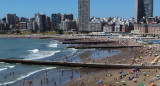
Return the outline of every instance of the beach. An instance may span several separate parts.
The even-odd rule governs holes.
[[[58,68],[56,73],[54,69],[44,70],[40,71],[23,79],[18,81],[13,84],[10,85],[13,86],[25,86],[29,85],[36,86],[87,86],[122,86],[126,83],[126,86],[139,86],[140,83],[142,83],[146,86],[150,86],[148,81],[154,80],[154,81],[157,85],[159,84],[156,76],[159,72],[159,69],[140,69],[140,71],[131,72],[132,69],[106,69],[108,68],[102,69],[98,68],[100,69],[94,68],[96,69],[90,68],[62,68],[56,67]],[[91,38],[85,38],[68,36],[56,36],[38,35],[34,35],[28,36],[30,35],[23,36],[11,35],[9,36],[5,35],[1,35],[0,38],[20,38],[39,39],[48,39],[53,40],[58,39],[62,41],[63,40],[81,39],[85,41],[87,40],[90,41],[106,41],[110,40],[115,41],[117,42],[109,44],[105,44],[102,46],[123,46],[128,45],[128,46],[132,45],[136,45],[136,46],[140,45],[141,47],[128,48],[116,49],[93,49],[89,51],[85,51],[77,56],[79,57],[78,62],[87,63],[95,63],[116,64],[139,64],[152,65],[151,63],[153,58],[155,54],[159,55],[159,50],[160,46],[156,44],[149,45],[145,45],[141,43],[139,43],[134,39],[129,39],[125,38],[121,39],[117,38],[103,38],[99,39]],[[126,74],[124,75],[120,74],[121,70],[122,71]],[[92,46],[94,45],[83,45],[83,44],[79,46]],[[135,80],[129,80],[129,77],[131,77]],[[136,73],[136,76],[138,73],[138,77],[134,78]],[[109,56],[108,53],[112,53]],[[101,83],[101,85],[99,81],[103,81]],[[72,60],[67,61],[72,62]],[[56,78],[56,75],[60,75],[58,76]],[[99,46],[100,45],[96,45],[94,46]],[[74,61],[78,60],[76,59],[77,60],[73,60]],[[144,74],[145,71],[145,76]]]
[[[105,68],[107,69],[96,69],[97,71],[96,73],[92,74],[83,75],[77,79],[70,82],[64,85],[65,86],[125,86],[139,86],[142,82],[144,85],[145,86],[153,86],[153,85],[151,85],[150,81],[154,81],[154,85],[155,86],[159,86],[160,85],[159,81],[159,77],[156,77],[156,75],[159,75],[160,70],[158,69],[139,69],[139,71],[133,72],[132,73],[132,69],[109,69]],[[159,51],[160,47],[158,44],[153,44],[151,45],[143,45],[143,47],[141,47],[130,49],[121,49],[119,55],[111,56],[106,58],[98,59],[97,58],[96,62],[104,63],[102,62],[113,64],[139,64],[150,65],[154,65],[152,64],[153,60],[153,56],[154,58],[156,54],[159,55]],[[120,74],[121,70],[122,71],[125,73],[124,75]],[[129,77],[132,77],[132,80],[129,80]],[[158,65],[159,65],[159,63],[155,63]],[[101,82],[101,83],[99,82],[100,80]]]

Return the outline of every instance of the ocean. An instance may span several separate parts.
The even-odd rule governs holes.
[[[87,49],[84,50],[80,49],[69,49],[66,47],[70,45],[65,45],[58,41],[49,39],[21,39],[18,38],[14,39],[0,39],[0,58],[15,59],[33,60],[50,61],[61,61],[68,62],[66,61],[73,62],[79,62],[82,53],[87,52],[89,51],[91,55],[89,56],[94,59],[96,58],[100,58],[105,56],[116,55],[118,54],[118,50],[111,50],[103,51],[105,50]],[[64,83],[68,82],[69,80],[64,78],[69,77],[68,75],[62,77],[60,72],[62,71],[60,70],[72,70],[72,68],[69,68],[54,66],[28,65],[16,64],[0,63],[0,84],[1,86],[9,84],[10,85],[11,83],[11,86],[15,86],[18,84],[16,83],[21,83],[21,79],[22,80],[37,74],[42,74],[41,72],[47,71],[51,71],[52,69],[52,73],[57,74],[52,76],[53,77],[52,79],[56,80],[60,78],[60,77],[64,79],[63,82]],[[76,77],[75,78],[79,76],[80,74],[80,72],[75,72],[77,73],[74,73]],[[58,85],[56,86],[60,86],[62,85]],[[65,72],[68,73],[70,72]]]

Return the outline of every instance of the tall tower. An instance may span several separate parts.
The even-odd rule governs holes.
[[[136,23],[140,23],[141,18],[145,17],[146,18],[154,16],[153,15],[153,0],[135,0],[135,21]]]
[[[79,30],[81,32],[88,32],[89,31],[88,26],[90,18],[90,0],[78,0],[78,12],[79,10],[78,16]]]

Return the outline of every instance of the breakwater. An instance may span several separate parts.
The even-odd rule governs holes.
[[[115,41],[65,41],[61,43],[64,44],[100,44],[111,43],[115,43]]]
[[[146,65],[148,66],[137,64],[138,65],[134,64],[136,65],[126,64],[112,64],[98,63],[77,63],[63,62],[48,61],[39,61],[25,60],[10,59],[0,59],[0,62],[11,63],[18,63],[32,65],[42,65],[55,66],[59,66],[74,67],[80,67],[95,68],[106,68],[110,69],[108,68],[113,69],[119,68],[124,69],[136,68],[145,69],[153,69],[160,68],[160,66],[158,65],[149,65],[151,66]]]
[[[90,49],[94,48],[107,49],[111,49],[124,48],[128,48],[139,47],[143,47],[141,46],[69,46],[71,47],[66,47],[69,48],[82,49]]]

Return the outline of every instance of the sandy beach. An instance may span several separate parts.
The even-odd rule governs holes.
[[[70,68],[68,72],[66,72],[67,76],[59,77],[56,78],[56,80],[51,76],[55,76],[55,72],[51,71],[43,71],[39,72],[42,74],[28,77],[26,80],[21,80],[21,81],[14,84],[14,85],[18,86],[18,84],[20,84],[19,86],[24,86],[28,85],[35,86],[81,86],[124,86],[122,85],[129,86],[139,86],[140,83],[142,83],[146,86],[154,86],[148,82],[153,81],[158,86],[160,85],[159,81],[158,83],[159,77],[154,77],[160,73],[160,69],[139,69],[138,71],[134,71],[134,73],[132,69],[101,69],[81,68],[76,68],[76,71],[74,68]],[[122,45],[120,46],[127,45],[140,45],[144,47],[128,48],[116,49],[118,51],[118,55],[108,56],[107,57],[102,55],[103,56],[99,55],[105,53],[106,49],[99,49],[102,51],[101,53],[97,52],[91,54],[99,56],[99,58],[91,58],[90,53],[91,52],[83,52],[80,56],[80,62],[91,63],[97,63],[116,64],[137,64],[152,65],[151,63],[153,60],[153,56],[154,58],[157,53],[157,58],[160,53],[159,52],[160,46],[156,44],[150,45],[144,45],[134,40],[136,39],[125,39],[111,38],[113,39],[107,38],[99,39],[99,40],[92,38],[86,38],[82,40],[94,40],[99,41],[110,40],[117,41],[116,43],[112,44],[108,44],[105,46],[111,46]],[[9,35],[11,36],[4,35],[6,36],[1,35],[0,38],[41,38],[58,39],[62,38],[63,40],[66,39],[72,39],[72,37],[68,36],[68,38],[64,36],[58,37],[60,36],[49,36],[39,35],[33,36],[35,35],[29,36],[30,35],[25,36]],[[60,70],[58,74],[62,74],[65,70],[64,71]],[[115,49],[110,49],[110,53],[111,52]],[[129,77],[133,78],[131,79],[133,80],[129,80]],[[25,82],[28,84],[23,85],[24,83]],[[64,81],[61,79],[65,78],[65,80]],[[74,38],[78,38],[80,37],[76,37]],[[123,74],[120,73],[123,72]],[[47,78],[46,76],[47,73]]]
[[[79,78],[68,83],[63,86],[124,86],[122,85],[129,86],[139,86],[142,82],[144,85],[145,86],[158,86],[160,85],[159,81],[159,77],[156,77],[156,75],[159,75],[160,71],[159,69],[139,69],[139,71],[132,72],[132,69],[109,69],[105,68],[107,69],[96,69],[94,70],[98,71],[93,74],[85,74],[80,77]],[[154,58],[156,54],[159,55],[159,48],[160,46],[156,44],[152,44],[154,45],[145,45],[142,47],[135,48],[129,49],[118,49],[120,50],[119,55],[112,56],[108,57],[105,57],[101,59],[98,59],[94,60],[94,62],[99,63],[118,64],[137,64],[154,65],[150,63],[153,61],[153,56]],[[126,74],[124,75],[120,74],[121,70],[122,71]],[[150,81],[154,81],[154,85],[151,85]],[[129,80],[129,77],[132,77],[132,80]],[[98,81],[101,81],[101,85],[100,82],[98,85]],[[89,62],[93,62],[93,59],[92,61]],[[89,70],[88,72],[90,72]]]

